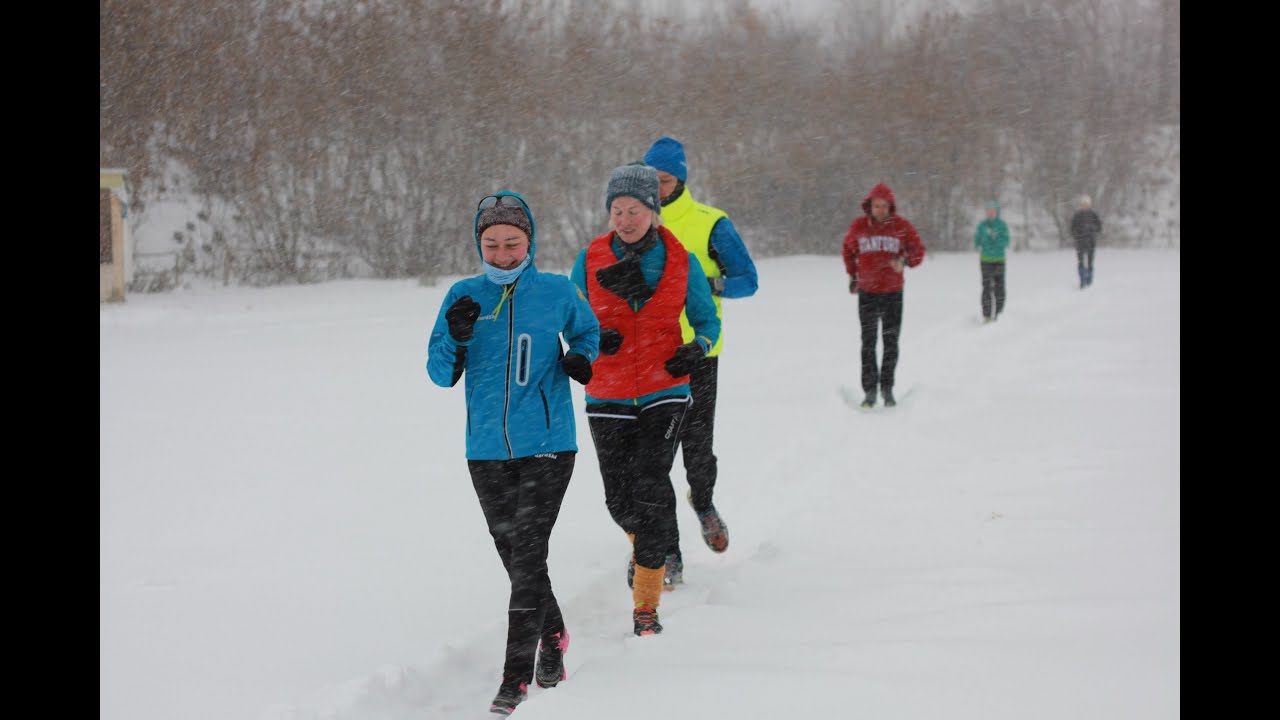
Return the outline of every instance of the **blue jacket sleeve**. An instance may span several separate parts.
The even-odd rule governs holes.
[[[460,296],[456,285],[449,290],[442,304],[430,337],[426,367],[430,378],[436,384],[443,387],[453,387],[461,377],[465,368],[467,347],[472,341],[460,343],[449,334],[447,321],[445,315],[448,309]]]
[[[568,352],[575,352],[581,354],[589,361],[594,362],[598,356],[599,334],[600,326],[595,314],[586,300],[585,293],[575,285],[568,288],[573,295],[569,305],[569,309],[562,333],[569,346]]]
[[[704,352],[708,352],[718,340],[721,332],[721,325],[706,276],[696,257],[690,252],[689,257],[688,284],[685,309],[688,320],[695,333],[695,339],[704,347]]]
[[[711,232],[710,241],[723,265],[725,274],[722,298],[741,298],[753,296],[758,288],[758,279],[756,267],[746,247],[729,218],[725,217],[717,221]]]

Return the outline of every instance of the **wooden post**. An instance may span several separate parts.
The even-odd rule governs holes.
[[[125,259],[122,208],[121,200],[109,189],[100,189],[100,301],[111,302],[123,302],[125,298],[124,291],[124,263]]]

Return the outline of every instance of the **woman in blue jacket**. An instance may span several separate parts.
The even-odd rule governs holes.
[[[427,368],[433,383],[450,388],[465,374],[466,422],[466,456],[475,491],[511,585],[508,634],[502,684],[490,710],[507,715],[527,696],[527,681],[533,675],[541,687],[552,687],[565,677],[563,658],[569,639],[547,572],[549,538],[570,479],[577,451],[576,432],[569,377],[584,385],[590,380],[599,342],[599,323],[579,290],[563,275],[539,273],[533,263],[536,246],[535,224],[527,204],[519,194],[505,190],[480,201],[473,230],[484,273],[455,283],[446,294],[430,338]],[[569,347],[562,351],[561,336]]]

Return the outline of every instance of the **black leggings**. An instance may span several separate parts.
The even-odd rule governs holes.
[[[604,485],[606,505],[613,519],[625,532],[635,534],[634,551],[637,565],[651,569],[661,568],[672,545],[676,522],[675,494],[669,478],[689,397],[663,397],[642,406],[607,403],[588,403],[586,411]]]
[[[564,621],[551,587],[547,565],[550,535],[555,523],[573,470],[576,452],[568,451],[502,461],[467,461],[473,484],[494,543],[511,583],[508,630],[504,676],[515,676],[527,683],[532,677],[539,638],[564,629]]]
[[[992,302],[994,297],[994,313],[997,315],[1003,311],[1005,300],[1005,262],[991,262],[981,261],[982,293],[981,304],[983,316],[987,318],[992,317]]]
[[[879,388],[892,389],[894,385],[894,377],[898,355],[898,342],[902,319],[903,291],[880,294],[869,293],[860,290],[858,294],[858,307],[861,326],[861,379],[864,392],[870,394]],[[877,368],[876,346],[878,337],[882,334],[884,347],[880,368]],[[881,322],[884,328],[880,332]]]

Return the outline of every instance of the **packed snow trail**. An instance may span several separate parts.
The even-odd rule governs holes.
[[[686,583],[662,598],[662,636],[631,635],[626,538],[607,516],[587,423],[580,415],[578,464],[551,542],[550,571],[572,635],[567,680],[550,690],[532,684],[517,718],[540,719],[863,717],[884,719],[1165,718],[1179,714],[1180,256],[1177,251],[1106,251],[1098,253],[1095,285],[1080,291],[1072,251],[1010,254],[1006,311],[995,324],[978,324],[980,279],[977,256],[935,254],[907,274],[897,389],[912,388],[910,401],[871,413],[852,411],[832,388],[859,385],[857,312],[838,256],[763,259],[757,296],[725,303],[726,334],[717,411],[718,506],[731,530],[730,550],[717,556],[702,545],[693,512],[684,502],[678,508]],[[449,281],[434,286],[367,280],[267,289],[196,289],[163,296],[134,296],[101,312],[101,717],[105,720],[485,718],[500,677],[508,587],[464,466],[462,390],[431,386],[423,369],[428,331]],[[678,459],[673,475],[679,498],[686,488]]]

